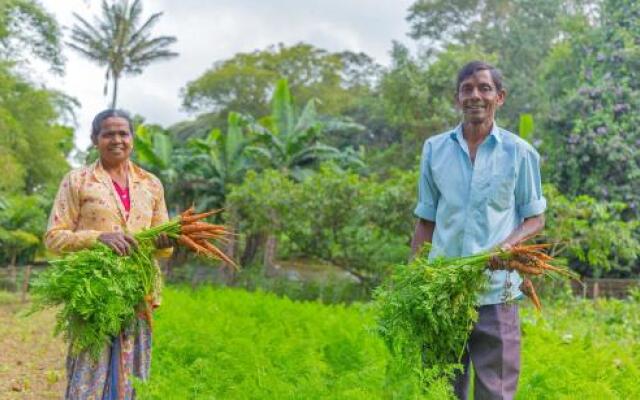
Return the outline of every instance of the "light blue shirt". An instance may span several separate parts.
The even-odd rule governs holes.
[[[528,143],[512,133],[494,125],[490,133],[477,149],[475,163],[471,162],[468,147],[460,125],[453,130],[426,139],[422,155],[418,202],[414,212],[417,217],[435,222],[430,258],[441,256],[455,257],[471,255],[491,249],[500,244],[526,218],[542,214],[546,208],[546,201],[542,193],[540,171],[540,158],[536,150]],[[488,291],[480,295],[478,305],[497,304],[521,297],[519,286],[522,281],[517,272],[500,271],[486,271],[490,282]]]

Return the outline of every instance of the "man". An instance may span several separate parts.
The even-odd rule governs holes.
[[[456,103],[463,113],[463,122],[453,130],[431,137],[425,142],[422,155],[418,203],[414,212],[418,219],[412,244],[414,255],[425,242],[433,243],[429,257],[444,256],[454,257],[470,255],[497,247],[509,248],[535,235],[543,229],[546,202],[541,189],[539,155],[533,147],[517,136],[496,126],[494,118],[497,109],[504,104],[506,93],[499,70],[486,63],[475,61],[464,66],[458,73],[456,96]],[[475,375],[475,399],[512,399],[515,395],[520,367],[520,333],[518,307],[512,300],[522,297],[519,287],[522,281],[517,273],[504,270],[488,271],[489,289],[478,297],[479,318],[470,336],[463,360],[464,370],[455,380],[454,389],[459,398],[466,399],[469,383],[469,363],[473,364]]]

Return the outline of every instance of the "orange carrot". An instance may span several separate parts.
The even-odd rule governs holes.
[[[522,245],[514,246],[510,251],[510,252],[515,254],[528,253],[538,250],[546,249],[552,245],[545,243],[543,244],[536,244]]]
[[[203,241],[199,243],[201,243],[203,247],[207,248],[214,256],[231,265],[235,268],[237,269],[238,267],[236,263],[220,250],[215,246],[209,242],[205,241]]]
[[[181,218],[187,217],[191,215],[192,215],[195,210],[194,205],[191,205],[191,206],[180,214]]]
[[[523,293],[524,294],[531,299],[531,300],[538,311],[541,311],[541,304],[531,280],[525,278],[520,288]]]
[[[212,232],[216,233],[225,232],[226,228],[222,225],[218,225],[201,222],[194,222],[189,224],[181,226],[181,233],[185,234],[189,233],[202,232]]]
[[[519,272],[534,275],[539,275],[543,273],[543,270],[532,265],[522,263],[516,260],[512,260],[508,263],[511,267]]]
[[[208,250],[200,245],[194,241],[189,237],[186,235],[180,235],[178,238],[178,242],[183,245],[199,254],[201,253],[206,254],[208,253]]]
[[[195,240],[196,239],[215,239],[215,240],[219,239],[224,238],[224,234],[226,234],[226,232],[219,233],[215,233],[208,231],[198,231],[200,232],[189,233],[188,236]]]
[[[203,219],[220,212],[224,210],[222,209],[216,209],[218,210],[213,210],[206,212],[198,214],[194,214],[187,216],[183,217],[181,220],[183,224],[187,224],[195,222]]]

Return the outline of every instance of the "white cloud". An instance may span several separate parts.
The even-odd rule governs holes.
[[[222,0],[210,1],[188,0],[177,1],[159,0],[144,2],[145,16],[158,11],[165,12],[154,31],[156,35],[175,35],[179,40],[173,48],[181,54],[178,58],[153,64],[146,68],[142,75],[122,78],[119,90],[119,106],[144,116],[148,121],[168,125],[189,117],[180,108],[179,90],[188,82],[197,78],[217,61],[228,58],[239,52],[248,52],[278,43],[291,44],[305,42],[330,51],[352,50],[365,52],[381,63],[387,64],[392,40],[405,40],[408,27],[404,17],[413,0],[327,0],[323,1],[275,0],[270,1],[248,0]],[[110,100],[103,96],[104,70],[67,48],[64,53],[68,59],[65,76],[61,78],[45,75],[47,85],[64,91],[80,100],[82,107],[78,113],[77,147],[84,148],[89,144],[89,129],[92,116],[107,106]],[[73,24],[72,12],[76,12],[90,21],[99,10],[99,1],[73,0],[42,0],[44,7],[55,15],[59,22],[67,27]]]

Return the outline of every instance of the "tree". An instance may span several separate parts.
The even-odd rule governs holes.
[[[12,195],[4,204],[0,204],[0,260],[3,264],[8,262],[12,283],[16,285],[16,266],[18,261],[27,262],[33,260],[36,250],[42,246],[40,238],[44,234],[46,223],[46,215],[44,210],[48,205],[46,200],[40,196]]]
[[[61,35],[59,25],[52,15],[47,12],[40,4],[32,0],[0,0],[0,52],[2,59],[23,62],[27,60],[29,54],[33,55],[49,64],[52,70],[57,73],[63,73],[64,61],[60,50],[60,39]]]
[[[461,119],[455,107],[456,77],[458,69],[473,59],[482,58],[492,61],[496,56],[483,53],[481,49],[473,46],[464,48],[460,46],[451,45],[438,54],[438,58],[432,61],[420,56],[412,56],[407,47],[395,42],[392,51],[392,66],[383,76],[380,82],[379,89],[382,112],[388,124],[399,132],[399,137],[395,142],[395,146],[390,149],[396,166],[411,168],[415,167],[421,146],[426,138],[439,133],[456,125]]]
[[[543,241],[554,244],[550,251],[551,255],[566,257],[571,267],[582,275],[599,278],[604,276],[631,277],[638,273],[637,258],[640,253],[640,242],[636,234],[639,224],[637,220],[625,221],[623,216],[629,209],[628,205],[620,202],[611,202],[599,201],[592,197],[585,195],[574,197],[568,197],[562,194],[553,185],[544,185],[544,192],[550,208],[545,212],[546,222]]]
[[[269,100],[279,79],[286,78],[299,107],[305,104],[312,98],[318,98],[321,113],[334,114],[349,108],[358,96],[372,88],[381,71],[381,67],[365,54],[349,52],[331,53],[308,44],[300,43],[290,47],[281,44],[249,53],[240,53],[229,59],[215,63],[213,67],[195,80],[187,84],[183,91],[183,104],[186,109],[195,112],[225,115],[232,111],[254,116],[264,115],[269,112]]]
[[[110,4],[102,0],[102,19],[96,17],[93,25],[74,12],[76,23],[72,29],[70,42],[66,43],[73,49],[102,67],[106,66],[104,93],[107,94],[109,80],[113,81],[111,108],[116,108],[119,80],[123,74],[138,74],[142,73],[143,68],[155,61],[176,57],[178,53],[169,50],[169,46],[177,41],[174,36],[165,36],[151,37],[151,30],[163,13],[159,12],[150,16],[146,21],[142,22],[142,5],[141,0],[134,0],[130,5],[128,0],[119,0]]]
[[[59,125],[57,120],[59,115],[54,106],[55,94],[45,89],[36,88],[29,82],[16,76],[7,68],[0,64],[0,137],[0,159],[5,173],[0,174],[0,193],[42,193],[48,190],[55,190],[60,180],[69,167],[66,157],[73,146],[73,133],[70,128]]]
[[[588,25],[556,45],[553,54],[545,63],[549,84],[547,90],[551,93],[549,105],[549,116],[544,127],[543,152],[548,158],[544,172],[567,195],[587,194],[599,200],[618,201],[628,204],[630,208],[622,215],[638,217],[640,211],[640,152],[637,147],[640,142],[640,119],[635,111],[640,107],[640,74],[637,67],[640,63],[640,45],[635,38],[640,37],[640,28],[637,22],[640,15],[640,4],[624,0],[607,0],[602,3],[601,12],[593,27]]]
[[[363,165],[358,156],[352,151],[342,151],[334,147],[321,143],[324,125],[318,118],[314,99],[309,100],[299,115],[296,112],[294,102],[290,92],[287,80],[283,79],[278,82],[272,98],[272,113],[258,121],[252,128],[257,144],[248,148],[261,166],[289,172],[296,179],[300,180],[307,169],[317,166],[319,162],[330,160],[345,162],[354,165]]]
[[[187,145],[192,149],[192,154],[201,161],[205,179],[210,189],[209,194],[215,187],[216,193],[215,206],[224,206],[226,195],[229,190],[229,185],[241,183],[247,170],[251,167],[252,163],[247,150],[251,143],[249,127],[252,121],[241,115],[233,112],[228,115],[227,129],[224,133],[219,129],[213,129],[206,138],[202,139],[193,138]]]
[[[331,163],[327,163],[298,182],[282,171],[268,170],[258,173],[250,170],[241,185],[233,185],[227,200],[228,208],[241,215],[241,231],[246,235],[268,234],[281,240],[273,242],[272,255],[275,259],[278,243],[282,243],[279,255],[294,258],[321,260],[332,264],[348,272],[366,286],[370,288],[380,281],[388,266],[405,261],[409,253],[409,243],[413,218],[410,213],[414,205],[416,172],[393,171],[385,181],[376,176],[366,177],[342,169]],[[266,264],[265,273],[272,274],[276,271]]]
[[[410,7],[407,19],[411,25],[410,36],[420,41],[430,61],[439,58],[439,54],[451,45],[480,50],[479,58],[483,58],[482,52],[495,56],[495,65],[504,72],[509,96],[501,112],[505,125],[514,131],[521,113],[532,113],[537,120],[541,118],[539,106],[544,101],[546,94],[538,84],[540,61],[546,57],[556,42],[573,33],[566,31],[573,19],[583,19],[590,15],[596,1],[592,0],[465,0],[452,2],[444,0],[418,0]]]

